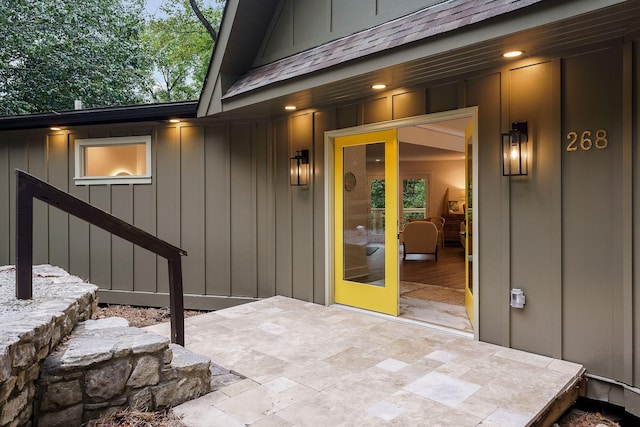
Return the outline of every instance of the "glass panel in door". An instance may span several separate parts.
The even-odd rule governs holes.
[[[335,277],[334,302],[397,316],[398,309],[398,292],[397,197],[397,153],[396,130],[390,130],[337,138],[335,142],[335,254]],[[371,179],[375,175],[379,178]]]

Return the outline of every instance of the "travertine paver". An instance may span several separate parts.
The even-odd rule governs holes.
[[[216,363],[244,375],[247,379],[175,408],[189,426],[268,425],[288,426],[353,425],[445,425],[466,426],[485,425],[514,427],[530,423],[569,385],[574,383],[584,371],[580,365],[481,342],[372,314],[313,304],[283,297],[274,297],[268,299],[185,319],[187,349],[208,356]],[[169,334],[169,324],[148,327],[156,333]]]

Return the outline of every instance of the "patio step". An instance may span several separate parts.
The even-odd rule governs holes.
[[[140,410],[150,410],[177,405],[208,393],[212,386],[212,366],[209,358],[191,352],[178,345],[170,344],[168,338],[128,326],[128,322],[120,317],[80,322],[66,341],[56,348],[43,364],[36,392],[35,418],[38,426],[55,426],[78,425],[111,411],[128,408]],[[216,379],[224,374],[216,371]]]

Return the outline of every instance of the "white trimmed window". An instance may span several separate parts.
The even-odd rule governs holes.
[[[75,147],[75,174],[74,178],[76,185],[115,184],[144,184],[151,183],[151,135],[141,136],[105,138],[77,139]]]

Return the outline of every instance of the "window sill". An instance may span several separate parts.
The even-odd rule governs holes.
[[[125,177],[74,177],[74,181],[76,186],[87,185],[107,185],[130,184],[152,184],[152,178],[148,176],[143,176],[135,177],[127,176]]]

